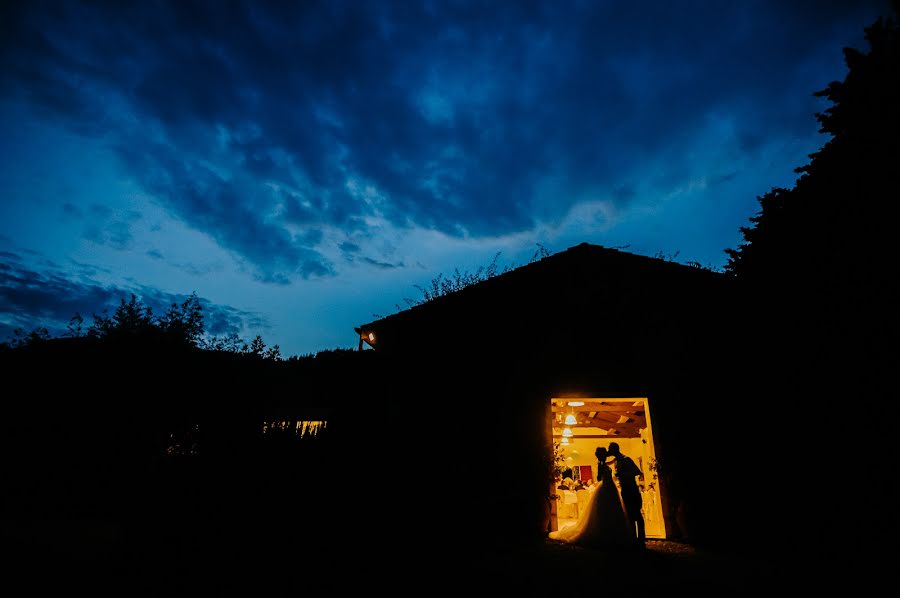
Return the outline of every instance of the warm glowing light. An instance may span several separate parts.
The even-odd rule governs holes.
[[[568,414],[565,419],[565,424],[569,425],[573,425],[577,423],[576,417],[572,414]]]
[[[572,430],[571,429],[567,427],[568,428],[564,428],[562,434],[565,437],[569,437],[573,436]]]
[[[371,344],[372,343],[375,341],[375,336],[373,332],[370,332],[368,335],[368,340]]]
[[[561,445],[569,445],[570,443],[570,441],[568,437],[563,437],[561,441]]]
[[[583,406],[585,403],[582,401],[572,401],[568,403],[568,405],[574,407]]]
[[[317,436],[319,432],[327,427],[327,421],[321,420],[301,420],[295,421],[287,420],[285,421],[275,421],[263,422],[262,431],[265,434],[277,432],[291,432],[300,438]]]

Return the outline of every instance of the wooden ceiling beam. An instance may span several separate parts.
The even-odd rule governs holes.
[[[568,425],[555,422],[553,423],[552,428],[559,429],[566,427],[573,429],[580,428],[597,428],[626,427],[646,427],[643,425],[638,425],[638,422],[625,422],[621,423],[597,420],[592,423],[574,424]]]
[[[646,420],[643,418],[630,417],[626,422],[620,422],[617,420],[610,420],[599,418],[588,419],[574,425],[579,426],[597,427],[620,426],[629,426],[646,427]]]
[[[643,404],[636,406],[630,403],[623,403],[622,405],[598,404],[593,404],[587,403],[583,406],[574,407],[562,406],[553,406],[551,411],[564,413],[572,411],[579,412],[643,412],[645,408]]]
[[[633,421],[644,421],[646,417],[643,412],[639,413],[598,413],[592,417],[589,415],[583,414],[575,416],[575,419],[582,422],[595,421],[618,421],[620,417],[624,416]],[[553,422],[557,423],[565,421],[565,418],[553,418]]]
[[[618,438],[638,438],[640,437],[639,433],[622,433],[618,434],[609,434],[605,435],[599,434],[584,435],[569,437],[570,440],[591,439],[608,439],[612,440]],[[554,435],[553,439],[561,439],[562,435]]]
[[[625,424],[617,424],[619,425],[595,426],[585,426],[577,429],[585,431],[592,429],[610,430],[616,430],[640,433],[638,432],[646,426],[640,426]],[[553,435],[561,435],[562,428],[554,427],[553,430]],[[573,435],[580,435],[577,431],[573,431]],[[572,430],[573,426],[567,426]],[[558,429],[559,433],[556,433]]]

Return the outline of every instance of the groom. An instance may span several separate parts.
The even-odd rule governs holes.
[[[645,523],[641,512],[642,504],[641,493],[635,477],[643,474],[632,459],[622,454],[619,445],[615,442],[611,442],[608,448],[608,453],[615,458],[614,464],[616,477],[620,483],[621,495],[627,515],[633,529],[637,527],[637,538],[641,547],[646,541],[645,532]]]

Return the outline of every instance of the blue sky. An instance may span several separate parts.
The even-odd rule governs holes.
[[[6,2],[0,11],[0,337],[41,324],[59,331],[76,310],[87,316],[133,291],[159,307],[195,291],[203,299],[212,333],[258,334],[290,355],[356,345],[353,326],[396,311],[436,274],[485,265],[499,252],[501,266],[525,263],[540,244],[553,253],[584,241],[720,267],[758,206],[755,198],[775,186],[793,186],[796,167],[825,142],[813,115],[827,106],[811,94],[846,74],[841,47],[865,48],[862,29],[887,9],[887,1],[603,2],[253,2]]]

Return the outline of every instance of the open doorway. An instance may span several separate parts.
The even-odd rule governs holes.
[[[563,476],[554,493],[557,497],[551,511],[551,532],[577,523],[595,487],[597,468],[595,451],[598,446],[608,447],[611,442],[617,442],[622,453],[632,458],[644,474],[638,481],[641,491],[647,538],[662,539],[666,537],[662,503],[657,476],[655,451],[648,398],[551,398],[550,435],[559,456]]]

